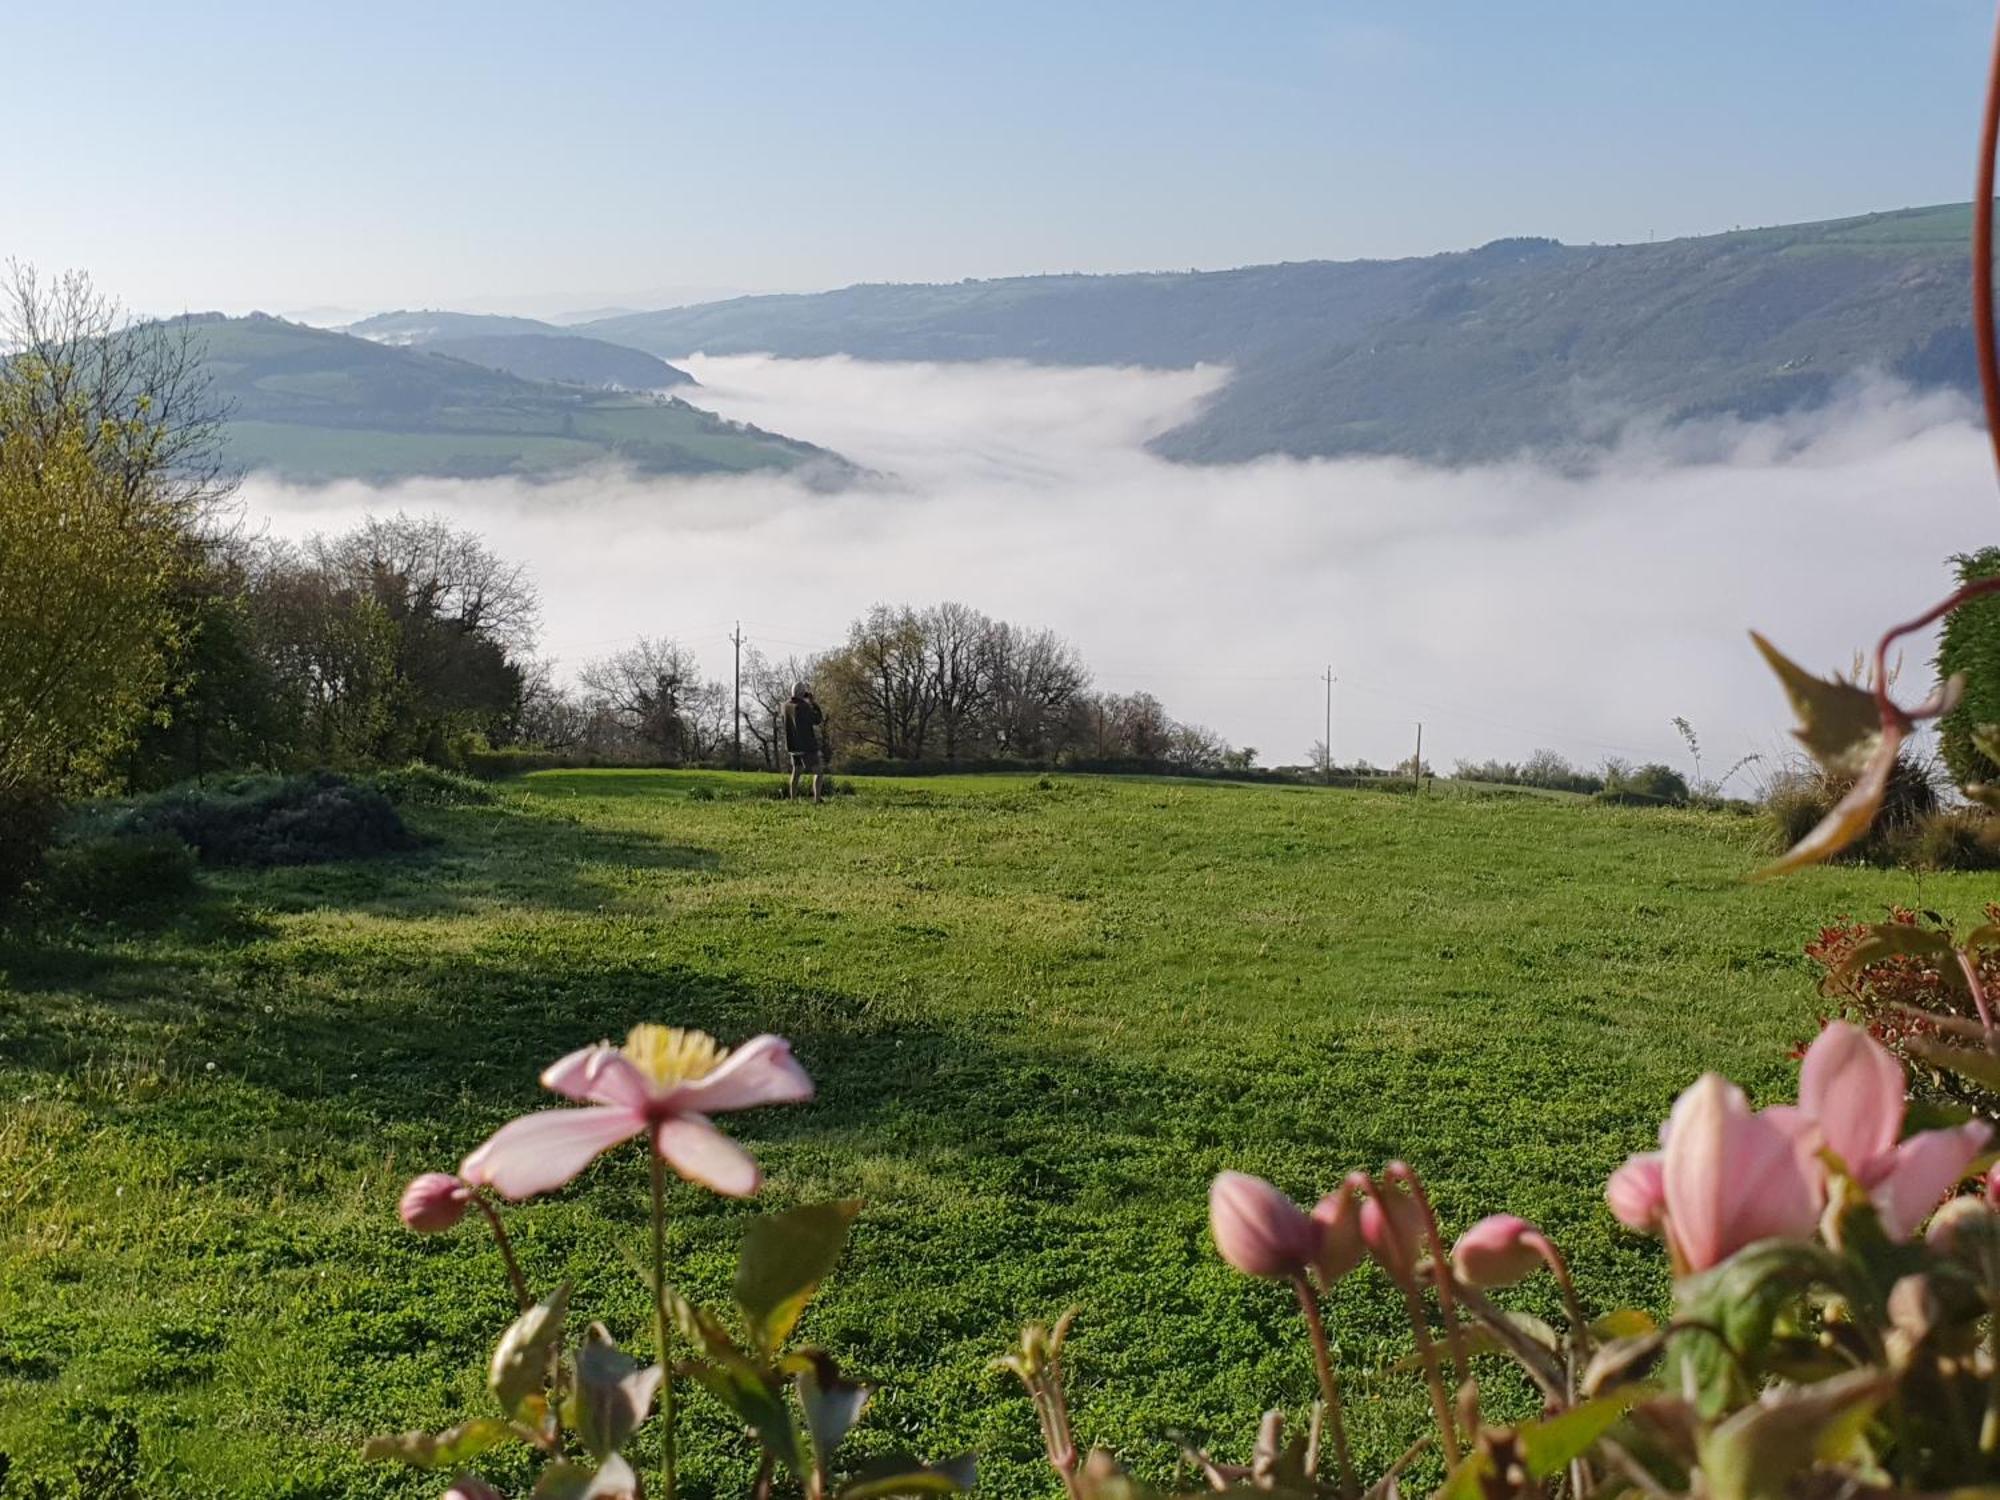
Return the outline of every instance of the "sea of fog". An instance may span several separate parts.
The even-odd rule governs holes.
[[[564,674],[642,634],[676,636],[726,679],[732,623],[774,657],[830,645],[870,603],[963,600],[993,615],[1058,629],[1081,648],[1102,688],[1153,692],[1175,714],[1257,747],[1265,764],[1300,760],[1323,729],[1325,667],[1334,667],[1335,755],[1389,764],[1408,754],[1419,721],[1432,765],[1555,748],[1586,764],[1610,755],[1687,761],[1669,719],[1684,714],[1701,733],[1710,771],[1746,752],[1782,750],[1785,707],[1744,632],[1755,625],[1807,665],[1841,669],[1875,632],[1947,590],[1946,556],[1990,541],[2000,510],[1984,440],[1956,400],[1870,385],[1811,417],[1637,435],[1582,473],[1524,460],[1449,470],[1401,460],[1266,461],[1231,467],[1183,468],[1150,457],[1144,442],[1194,413],[1227,372],[737,358],[695,358],[696,404],[837,450],[880,477],[831,495],[776,477],[644,479],[604,471],[556,483],[437,481],[299,488],[252,476],[243,493],[252,521],[283,537],[344,528],[370,513],[437,513],[481,531],[497,551],[529,564],[543,597],[542,648]],[[1911,681],[1927,676],[1928,649],[1909,658]]]

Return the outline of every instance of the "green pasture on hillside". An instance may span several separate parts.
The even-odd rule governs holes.
[[[980,1452],[984,1494],[1049,1495],[1027,1402],[987,1365],[1023,1322],[1082,1307],[1072,1358],[1079,1429],[1159,1481],[1173,1477],[1175,1429],[1241,1458],[1267,1405],[1304,1409],[1312,1380],[1285,1293],[1222,1268],[1205,1240],[1205,1185],[1225,1166],[1263,1173],[1303,1198],[1398,1155],[1426,1173],[1449,1226],[1503,1206],[1537,1219],[1573,1254],[1590,1301],[1660,1303],[1666,1278],[1657,1248],[1618,1232],[1598,1198],[1607,1171],[1650,1139],[1674,1092],[1709,1067],[1779,1098],[1819,1007],[1800,948],[1824,919],[1908,899],[1965,916],[1995,893],[1992,880],[1836,869],[1764,886],[1740,880],[1759,858],[1748,820],[1507,796],[1434,796],[1059,777],[866,781],[820,810],[771,800],[771,777],[575,771],[510,783],[493,806],[412,810],[429,847],[398,859],[269,873],[208,874],[200,901],[146,922],[0,934],[0,1428],[15,1487],[106,1471],[106,1433],[137,1431],[143,1496],[435,1496],[443,1480],[359,1463],[364,1436],[481,1412],[483,1358],[511,1303],[477,1227],[420,1239],[394,1218],[403,1180],[455,1161],[506,1118],[549,1102],[534,1077],[557,1054],[648,1020],[703,1027],[727,1042],[779,1030],[820,1084],[814,1104],[725,1118],[766,1166],[768,1205],[855,1195],[867,1200],[845,1264],[802,1328],[884,1388],[855,1438],[856,1451]],[[645,1236],[645,1170],[632,1147],[513,1218],[529,1274],[643,1350],[648,1299],[623,1252]],[[1384,1283],[1364,1270],[1332,1299],[1360,1449],[1378,1470],[1422,1423],[1415,1382],[1384,1371],[1408,1346]],[[681,1189],[670,1236],[684,1288],[719,1302],[746,1207]],[[705,1396],[687,1398],[688,1493],[743,1494],[749,1453]],[[1553,1299],[1530,1286],[1521,1303],[1554,1316]]]

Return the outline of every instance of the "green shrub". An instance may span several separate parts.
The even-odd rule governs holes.
[[[166,792],[134,809],[122,822],[121,833],[170,833],[194,849],[204,863],[251,866],[291,865],[370,857],[407,850],[418,844],[387,797],[376,787],[324,772],[278,779],[248,778],[210,788],[184,788]]]
[[[2000,825],[1988,811],[1977,806],[1934,810],[1893,842],[1897,864],[1928,871],[1982,871],[2000,868]]]
[[[469,775],[442,769],[419,762],[399,769],[376,773],[368,780],[393,803],[400,805],[456,807],[490,805],[496,800],[495,793],[487,784]]]
[[[1870,831],[1836,857],[1849,862],[1906,863],[1925,827],[1941,814],[1934,767],[1909,756],[1899,757],[1884,796],[1883,807]],[[1801,767],[1776,778],[1766,792],[1763,809],[1773,853],[1793,847],[1818,825],[1852,785],[1852,778],[1833,778],[1815,767]]]
[[[53,838],[59,809],[55,799],[37,788],[24,787],[0,792],[0,910],[4,910],[28,882],[40,871],[45,853]]]
[[[1948,616],[1942,627],[1936,664],[1940,677],[1962,672],[1965,676],[1964,694],[1956,708],[1939,722],[1940,751],[1949,769],[1960,784],[1991,780],[2000,775],[2000,767],[1975,747],[1970,736],[1980,725],[2000,723],[2000,598],[1988,597],[1963,605]],[[1989,547],[1970,554],[1960,554],[1951,559],[1959,586],[2000,574],[2000,547]]]
[[[1689,802],[1690,790],[1684,778],[1668,766],[1657,762],[1636,767],[1618,766],[1608,767],[1604,788],[1595,795],[1599,801],[1621,805],[1681,806]]]
[[[194,854],[186,843],[169,833],[156,832],[100,838],[58,847],[49,852],[38,884],[44,908],[100,920],[133,911],[155,908],[191,895],[198,887]]]

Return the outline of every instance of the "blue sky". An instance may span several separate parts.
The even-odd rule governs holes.
[[[475,305],[543,311],[670,299],[680,288],[806,289],[854,282],[1423,253],[1525,232],[1579,241],[1631,240],[1965,198],[1990,12],[1969,0],[1691,0],[1671,6],[1531,0],[1246,0],[959,4],[941,0],[679,3],[123,4],[35,7],[8,16],[8,116],[15,147],[0,157],[0,254],[89,272],[142,310]]]

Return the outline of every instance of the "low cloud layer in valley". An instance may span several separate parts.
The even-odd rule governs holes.
[[[834,495],[774,477],[649,481],[600,472],[561,482],[441,481],[296,489],[253,476],[244,489],[251,518],[282,536],[343,528],[370,512],[434,512],[471,526],[532,569],[544,598],[543,648],[566,672],[642,633],[676,635],[726,676],[731,621],[774,656],[831,644],[869,603],[955,600],[1071,636],[1108,689],[1153,691],[1176,716],[1207,724],[1271,762],[1299,761],[1322,730],[1322,668],[1337,672],[1335,755],[1387,763],[1406,755],[1418,719],[1433,765],[1554,747],[1585,763],[1607,756],[1685,759],[1668,719],[1686,714],[1715,762],[1780,747],[1783,702],[1743,633],[1754,624],[1810,665],[1837,668],[1888,619],[1907,615],[1946,589],[1945,557],[1988,541],[2000,514],[1984,440],[1955,401],[1870,385],[1829,410],[1784,422],[1637,435],[1583,472],[1526,461],[1453,470],[1379,459],[1182,468],[1151,457],[1144,442],[1186,418],[1227,376],[1219,369],[1167,372],[734,358],[693,360],[697,404],[838,450],[883,477]]]

